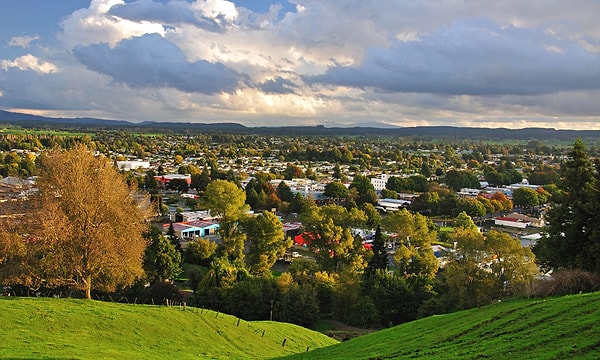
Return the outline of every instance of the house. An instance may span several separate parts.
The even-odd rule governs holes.
[[[213,220],[190,220],[192,221],[181,222],[177,222],[173,223],[173,227],[177,236],[184,240],[188,240],[199,237],[203,237],[211,235],[215,235],[217,230],[219,227],[219,223]],[[167,231],[169,226],[170,225],[166,224],[163,229],[163,233]]]
[[[532,222],[525,221],[522,219],[511,217],[505,216],[507,217],[498,217],[494,219],[494,221],[495,225],[511,227],[524,229],[530,226]]]
[[[536,218],[514,212],[510,214],[505,217],[521,220],[521,221],[530,223],[530,226],[535,227],[543,227],[545,226],[545,222],[543,217],[541,218]]]

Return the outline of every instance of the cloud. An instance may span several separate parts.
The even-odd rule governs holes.
[[[140,0],[136,2],[116,6],[110,9],[109,13],[124,19],[135,22],[148,21],[163,24],[163,26],[172,25],[190,24],[205,30],[215,32],[220,32],[224,31],[223,23],[216,20],[220,15],[212,17],[204,15],[201,11],[195,12],[190,9],[190,3],[183,1],[173,1],[166,4],[158,3],[151,0]]]
[[[600,58],[573,41],[550,36],[538,28],[519,28],[494,24],[486,19],[469,19],[451,25],[413,41],[396,41],[388,48],[371,48],[359,66],[333,66],[324,74],[305,78],[309,82],[372,89],[387,92],[407,92],[461,95],[545,94],[568,90],[600,89]]]
[[[92,0],[89,8],[81,9],[74,12],[65,18],[61,24],[62,30],[57,37],[64,43],[67,48],[71,48],[80,45],[86,45],[103,43],[107,43],[114,47],[121,40],[153,33],[164,35],[166,30],[161,24],[146,20],[133,21],[109,14],[113,7],[123,6],[124,2],[120,0]]]
[[[213,94],[223,92],[231,92],[239,87],[249,83],[247,77],[231,69],[220,63],[212,63],[205,61],[187,62],[184,55],[178,47],[156,34],[152,34],[121,41],[116,47],[111,49],[107,44],[84,46],[78,46],[73,49],[74,56],[89,69],[110,76],[115,82],[127,84],[132,87],[171,87],[186,92],[196,92],[204,94]]]
[[[281,77],[277,77],[274,79],[270,79],[263,82],[258,85],[259,89],[266,93],[285,94],[291,93],[295,93],[297,86],[291,81],[287,79]]]
[[[9,46],[14,46],[19,47],[28,48],[31,42],[35,41],[40,39],[39,35],[36,35],[32,36],[17,36],[10,39],[8,43]]]
[[[40,74],[47,74],[59,72],[57,66],[49,62],[41,61],[36,57],[30,54],[18,57],[12,61],[8,60],[0,60],[0,68],[6,71],[10,68],[17,68],[20,70],[32,70]]]

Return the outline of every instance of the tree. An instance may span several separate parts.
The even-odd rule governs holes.
[[[539,200],[538,193],[534,190],[530,188],[525,187],[521,187],[513,190],[513,202],[515,206],[526,208],[535,206],[539,204]]]
[[[518,238],[512,238],[507,234],[493,230],[484,235],[471,229],[459,228],[449,235],[450,240],[456,242],[457,248],[444,269],[445,280],[449,290],[448,296],[456,303],[459,309],[465,309],[489,304],[498,299],[523,294],[537,272],[535,257],[530,248],[522,247]]]
[[[363,213],[356,209],[351,210],[350,212],[343,207],[338,205],[331,204],[320,207],[313,206],[306,212],[301,214],[300,219],[303,225],[304,235],[309,241],[311,248],[315,249],[317,262],[325,271],[332,272],[339,271],[343,267],[357,271],[362,270],[365,265],[362,256],[364,249],[360,241],[357,242],[350,230],[350,224],[360,221],[366,221],[366,216],[363,214],[363,219],[357,219],[353,214],[357,215]]]
[[[181,254],[169,239],[162,234],[159,228],[153,225],[145,235],[146,239],[150,242],[145,251],[144,264],[144,268],[147,278],[151,283],[161,281],[174,279],[183,272]]]
[[[191,182],[190,187],[194,189],[197,193],[201,193],[205,191],[207,186],[210,182],[210,178],[208,172],[209,171],[205,169],[200,173],[198,175],[198,173],[191,175]]]
[[[382,225],[385,230],[396,233],[399,245],[394,255],[395,264],[406,277],[421,277],[427,280],[432,280],[436,273],[438,268],[437,260],[434,255],[431,245],[436,239],[437,233],[434,229],[430,219],[420,214],[411,214],[406,208],[391,214],[383,220]]]
[[[249,208],[245,203],[246,197],[244,191],[232,182],[224,180],[215,180],[207,186],[204,197],[201,200],[201,206],[210,211],[210,215],[219,219],[219,228],[217,231],[221,238],[223,245],[224,255],[234,262],[243,260],[243,255],[244,243],[246,236],[241,229],[241,223],[245,218]]]
[[[353,179],[349,187],[351,189],[355,188],[356,189],[357,189],[359,195],[364,195],[368,193],[369,191],[373,191],[374,192],[375,190],[370,178],[360,175],[356,175]]]
[[[91,289],[110,290],[131,284],[143,275],[142,263],[146,242],[143,237],[146,226],[147,212],[135,198],[122,177],[104,157],[95,157],[85,146],[77,146],[70,150],[53,150],[41,155],[38,181],[39,195],[35,202],[35,211],[31,213],[35,218],[37,225],[31,231],[33,242],[39,242],[42,257],[35,273],[49,285],[74,285],[84,291],[87,299],[91,298]]]
[[[593,164],[589,158],[583,142],[578,139],[569,154],[570,159],[560,167],[561,179],[559,187],[564,193],[560,196],[552,196],[553,202],[552,207],[547,215],[548,225],[546,231],[546,236],[539,240],[534,250],[541,264],[547,267],[555,269],[578,269],[600,273],[600,225],[597,217],[600,212],[600,163]]]
[[[187,263],[209,266],[213,256],[215,254],[217,247],[217,243],[208,239],[204,238],[196,239],[189,241],[185,250],[185,258]]]
[[[284,255],[285,251],[292,246],[292,239],[284,240],[283,225],[276,215],[266,211],[256,217],[250,218],[245,222],[244,227],[248,239],[250,243],[247,261],[250,273],[256,275],[263,275],[270,274],[270,270],[278,258]]]
[[[367,228],[372,229],[378,227],[381,222],[382,218],[380,214],[373,204],[369,203],[365,203],[360,206],[360,210],[367,216],[366,225]]]
[[[278,186],[276,190],[277,194],[281,200],[281,201],[291,203],[294,197],[294,194],[290,188],[285,182],[286,181],[281,181]]]
[[[333,181],[325,185],[324,192],[324,196],[334,199],[343,199],[347,197],[348,195],[348,188],[340,182],[336,181]]]
[[[475,231],[479,231],[477,226],[474,222],[471,216],[468,215],[465,211],[461,211],[454,220],[452,224],[454,228],[461,228]]]
[[[446,173],[445,178],[445,182],[448,187],[454,191],[458,191],[463,188],[480,188],[480,184],[476,176],[472,172],[468,171],[455,170],[451,170]]]
[[[383,237],[381,233],[381,228],[378,224],[372,244],[372,249],[373,255],[369,261],[365,273],[370,274],[379,269],[382,270],[388,270],[388,257]]]
[[[182,179],[177,178],[170,180],[167,184],[167,188],[177,191],[181,193],[187,193],[188,189],[189,189],[189,185],[186,179]]]

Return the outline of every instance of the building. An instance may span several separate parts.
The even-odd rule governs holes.
[[[195,238],[204,237],[217,234],[216,232],[219,227],[219,223],[213,220],[193,220],[191,221],[181,222],[177,222],[173,223],[173,227],[176,235],[185,241],[190,240]],[[170,224],[165,224],[163,228],[163,232],[167,232]]]
[[[371,178],[371,182],[375,190],[376,191],[380,191],[386,188],[387,183],[390,178],[397,175],[382,174],[377,177],[373,178]]]
[[[531,222],[525,221],[522,219],[507,216],[505,217],[498,217],[494,219],[494,221],[495,225],[502,226],[525,229],[531,225]]]
[[[386,211],[384,212],[392,211],[396,211],[402,209],[400,208],[405,208],[411,205],[412,201],[411,200],[397,199],[391,199],[385,198],[387,199],[382,199],[378,200],[378,203],[376,207],[379,210]]]
[[[117,167],[121,170],[129,170],[144,169],[148,169],[151,167],[150,162],[146,161],[117,161]]]
[[[175,222],[186,222],[196,220],[211,220],[214,218],[210,215],[210,211],[206,210],[202,211],[193,211],[183,212],[175,214]]]
[[[186,180],[187,184],[190,185],[191,183],[191,177],[190,175],[178,174],[167,174],[163,175],[160,175],[154,176],[155,180],[163,186],[167,184],[172,180],[177,179],[182,179]]]

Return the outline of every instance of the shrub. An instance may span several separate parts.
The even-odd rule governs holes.
[[[529,295],[537,297],[558,296],[573,294],[593,292],[600,290],[600,274],[598,274],[581,270],[566,270],[555,273],[550,279],[539,279],[533,282],[529,289]]]

